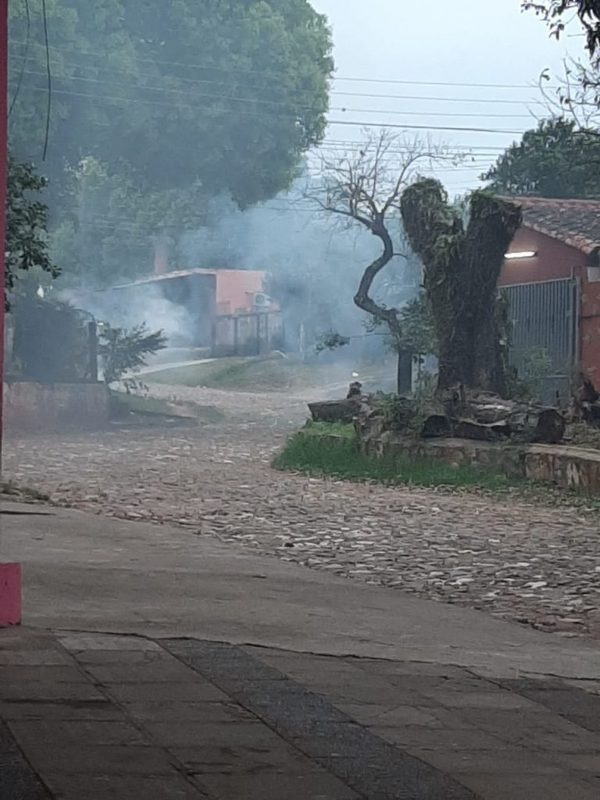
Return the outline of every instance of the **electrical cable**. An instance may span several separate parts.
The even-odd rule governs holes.
[[[28,60],[30,40],[31,16],[29,4],[29,0],[24,0],[26,15],[26,38],[24,46],[23,59],[16,86],[10,105],[8,113],[9,120],[19,95],[26,69]]]
[[[42,0],[42,6],[44,33],[46,52],[47,80],[47,97],[46,120],[44,146],[43,150],[42,161],[46,161],[49,139],[50,121],[51,115],[52,93],[52,73],[50,63],[50,51],[48,31],[48,20],[47,15],[46,0]]]

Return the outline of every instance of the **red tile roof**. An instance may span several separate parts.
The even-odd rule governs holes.
[[[504,198],[520,206],[523,214],[523,226],[559,240],[589,256],[600,250],[600,200],[558,199],[531,197],[506,197]]]

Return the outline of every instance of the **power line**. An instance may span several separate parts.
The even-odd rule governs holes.
[[[156,91],[165,94],[182,94],[194,98],[203,98],[255,104],[264,104],[288,108],[294,104],[282,101],[230,96],[221,94],[209,94],[164,88],[159,86],[148,86],[127,82],[119,82],[74,76],[60,76],[60,80],[82,82],[136,89],[143,91]],[[415,116],[427,116],[475,118],[527,119],[531,119],[531,115],[525,114],[468,113],[458,112],[437,112],[389,109],[367,109],[347,107],[334,107],[329,107],[330,111],[385,114]],[[314,106],[298,106],[304,110],[311,110],[320,113],[326,113],[327,109],[321,109]],[[24,70],[25,74],[40,75],[45,74],[38,71],[30,70]]]
[[[378,94],[359,92],[344,92],[332,91],[328,95],[340,97],[356,97],[372,99],[389,99],[464,103],[528,106],[533,105],[545,105],[541,100],[511,100],[500,98],[477,98],[416,95]],[[96,83],[103,83],[118,86],[152,90],[175,94],[188,94],[192,96],[219,97],[223,95],[200,95],[194,92],[153,85],[147,85],[129,82],[116,81],[72,75],[62,75],[60,79]],[[206,84],[220,86],[226,86],[225,82],[219,81],[182,79],[177,76],[164,75],[160,77],[197,84]],[[247,102],[251,102],[280,104],[289,101],[273,100],[262,98],[240,98]],[[236,89],[255,88],[259,89],[264,87],[242,85]],[[38,71],[28,70],[27,74],[38,75],[43,74]],[[144,74],[137,77],[156,79],[156,75],[152,76]],[[78,69],[80,65],[61,65],[56,66],[68,66],[73,69]],[[296,91],[292,91],[291,96],[298,94]],[[108,71],[108,68],[99,67],[104,71]],[[305,90],[305,94],[309,93]]]
[[[408,85],[453,86],[467,88],[533,89],[535,85],[521,84],[502,84],[469,82],[429,81],[357,77],[349,77],[333,75],[330,80],[337,81]],[[152,58],[141,58],[134,54],[134,62],[184,67],[188,69],[198,69],[229,74],[265,74],[265,70],[255,70],[243,68],[223,67],[217,67],[213,65],[174,61]],[[68,53],[85,56],[104,58],[111,54],[107,51],[101,52],[51,46],[51,49],[61,53]],[[18,40],[12,40],[11,44],[24,44]],[[40,43],[33,42],[34,46],[44,46]]]
[[[17,100],[24,76],[28,61],[30,42],[31,20],[31,15],[29,3],[29,0],[25,0],[26,26],[26,39],[21,56],[22,58],[22,64],[19,73],[16,87],[10,105],[8,112],[8,118],[10,118]]]
[[[333,90],[329,92],[330,96],[369,98],[373,99],[388,99],[460,102],[487,104],[518,105],[543,105],[542,100],[512,100],[501,98],[478,98],[444,97],[421,95],[406,95],[340,91]],[[221,80],[199,79],[185,78],[180,76],[163,74],[159,77],[184,83],[220,86],[228,86],[228,82]],[[106,72],[117,72],[115,68],[103,66],[79,64],[67,64],[56,61],[56,67],[75,69],[85,69]],[[101,79],[86,78],[79,76],[61,76],[66,79],[112,83]],[[242,84],[235,87],[239,89],[264,89],[268,87],[252,84]],[[136,73],[137,78],[148,78],[155,80],[158,76],[145,73]],[[311,93],[307,90],[292,90],[291,95],[304,94],[308,96]],[[154,88],[169,92],[177,92],[181,90],[150,86],[145,88]],[[265,100],[263,102],[282,102]],[[408,80],[405,84],[412,85]],[[417,85],[422,85],[418,82],[413,83]],[[39,74],[32,71],[31,74]]]
[[[487,119],[495,118],[502,119],[532,119],[532,114],[507,114],[485,113],[451,112],[437,112],[390,109],[369,109],[349,107],[340,107],[332,106],[327,110],[345,113],[388,114],[395,115]],[[259,99],[234,97],[223,95],[217,95],[198,93],[184,93],[193,97],[223,100],[235,102],[266,104],[288,108],[292,105],[283,101],[272,101]],[[165,94],[180,94],[179,90],[173,90],[128,83],[121,83],[75,77],[63,77],[59,79],[67,81],[71,80],[113,85],[125,88],[135,88],[143,91],[148,90],[161,92]],[[326,110],[308,106],[300,106],[305,110],[313,110],[319,113],[326,113]],[[42,73],[34,71],[24,71],[28,74],[42,75]]]
[[[429,81],[394,79],[373,78],[361,77],[350,77],[336,76],[334,80],[350,82],[388,84],[411,85],[434,86],[445,86],[469,88],[489,88],[512,89],[529,89],[536,88],[534,84],[508,84],[490,83],[468,82],[438,81]]]
[[[432,130],[444,131],[489,133],[500,134],[521,135],[524,131],[518,130],[473,127],[432,125],[428,126],[423,125],[377,122],[369,122],[354,120],[327,120],[330,125],[336,125],[359,127],[367,127],[413,130]],[[121,103],[140,103],[155,106],[174,108],[203,109],[203,105],[184,103],[180,104],[167,102],[162,100],[150,100],[142,98],[131,98],[92,94],[54,89],[54,95],[70,96]],[[220,114],[226,113],[239,114],[261,117],[267,114],[291,120],[297,120],[297,115],[281,114],[269,111],[259,112],[242,109],[219,109]],[[47,91],[38,87],[26,87],[30,91]]]
[[[48,28],[48,20],[47,15],[46,0],[42,0],[42,10],[44,37],[44,41],[46,60],[47,94],[47,98],[44,145],[43,148],[42,161],[46,160],[49,138],[51,113],[52,91],[52,74],[50,62],[50,50]]]

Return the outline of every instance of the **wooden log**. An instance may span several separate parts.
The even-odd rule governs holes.
[[[460,419],[452,421],[452,433],[455,437],[471,439],[482,441],[498,441],[507,438],[510,433],[510,430],[506,422],[483,423],[468,419]]]
[[[510,431],[511,438],[520,441],[553,444],[559,443],[563,440],[566,424],[565,417],[555,408],[545,408],[539,409],[534,407],[514,409],[507,421]]]
[[[334,423],[336,422],[351,423],[359,412],[361,404],[361,397],[354,398],[347,399],[310,403],[308,406],[314,421]]]
[[[424,438],[440,438],[452,436],[452,427],[450,419],[446,416],[440,413],[433,413],[426,416],[422,425],[420,435]]]

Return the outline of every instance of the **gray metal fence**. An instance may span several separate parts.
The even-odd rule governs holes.
[[[512,324],[510,357],[511,365],[516,368],[521,378],[538,383],[540,399],[550,403],[558,397],[564,398],[569,396],[578,358],[578,324],[579,290],[577,281],[572,279],[561,279],[542,282],[510,286],[503,289],[510,303],[510,317]]]

